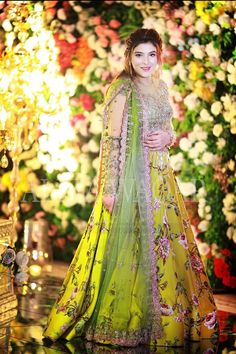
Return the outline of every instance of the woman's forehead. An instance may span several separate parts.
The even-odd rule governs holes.
[[[141,43],[134,48],[134,52],[149,52],[156,51],[156,47],[150,42],[145,42],[147,43]]]

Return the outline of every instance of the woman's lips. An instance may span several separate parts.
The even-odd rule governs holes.
[[[148,71],[152,68],[150,67],[141,67],[141,69],[145,71]]]

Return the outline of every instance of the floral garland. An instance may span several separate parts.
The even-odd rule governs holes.
[[[42,6],[46,26],[52,33],[54,40],[63,81],[67,88],[68,104],[65,99],[65,112],[60,117],[60,134],[55,137],[55,131],[49,128],[50,124],[46,118],[42,119],[38,154],[33,156],[26,155],[21,172],[27,174],[29,184],[22,182],[21,222],[30,217],[49,219],[51,225],[49,233],[59,256],[69,258],[85,227],[95,199],[97,177],[99,144],[102,127],[101,109],[100,104],[108,83],[123,67],[124,40],[130,32],[139,27],[153,27],[160,33],[164,41],[164,63],[163,78],[169,84],[175,119],[174,126],[178,134],[175,149],[171,153],[171,164],[176,174],[182,194],[197,205],[197,212],[191,220],[200,252],[205,262],[213,286],[236,288],[236,277],[231,274],[236,257],[235,251],[230,251],[236,242],[235,154],[234,141],[236,130],[235,110],[236,102],[234,87],[236,83],[235,43],[235,2],[223,1],[184,1],[181,6],[177,2],[107,1],[99,2],[95,9],[92,1],[81,2],[73,1],[36,1],[31,6]],[[6,214],[6,204],[9,181],[4,173],[0,186],[3,199],[2,212]],[[4,15],[4,3],[2,3],[0,18],[3,34],[15,30]],[[68,240],[66,254],[62,250]],[[66,136],[62,135],[66,130],[71,132]],[[68,121],[72,130],[68,129]]]

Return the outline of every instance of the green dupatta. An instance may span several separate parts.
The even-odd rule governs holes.
[[[157,275],[157,271],[152,210],[151,203],[151,190],[148,157],[148,149],[143,146],[143,135],[148,127],[142,107],[141,99],[133,82],[129,79],[118,79],[111,85],[105,98],[103,124],[103,134],[101,142],[100,158],[101,162],[98,181],[98,192],[102,193],[105,177],[107,157],[109,153],[106,149],[107,130],[109,118],[108,113],[109,104],[121,92],[126,95],[126,104],[123,117],[120,162],[119,185],[115,203],[111,217],[111,222],[103,266],[103,278],[95,310],[89,323],[87,334],[87,339],[104,340],[109,340],[109,338],[116,338],[116,344],[135,345],[139,343],[146,343],[150,340],[160,338],[162,333]],[[137,307],[141,306],[140,311],[136,311]]]

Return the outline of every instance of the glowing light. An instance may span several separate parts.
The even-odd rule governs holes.
[[[41,274],[42,270],[41,266],[40,266],[36,264],[33,264],[35,265],[31,265],[29,268],[29,271],[30,275],[31,275],[35,277],[39,276]],[[31,284],[35,284],[35,285],[37,284],[33,283]]]

